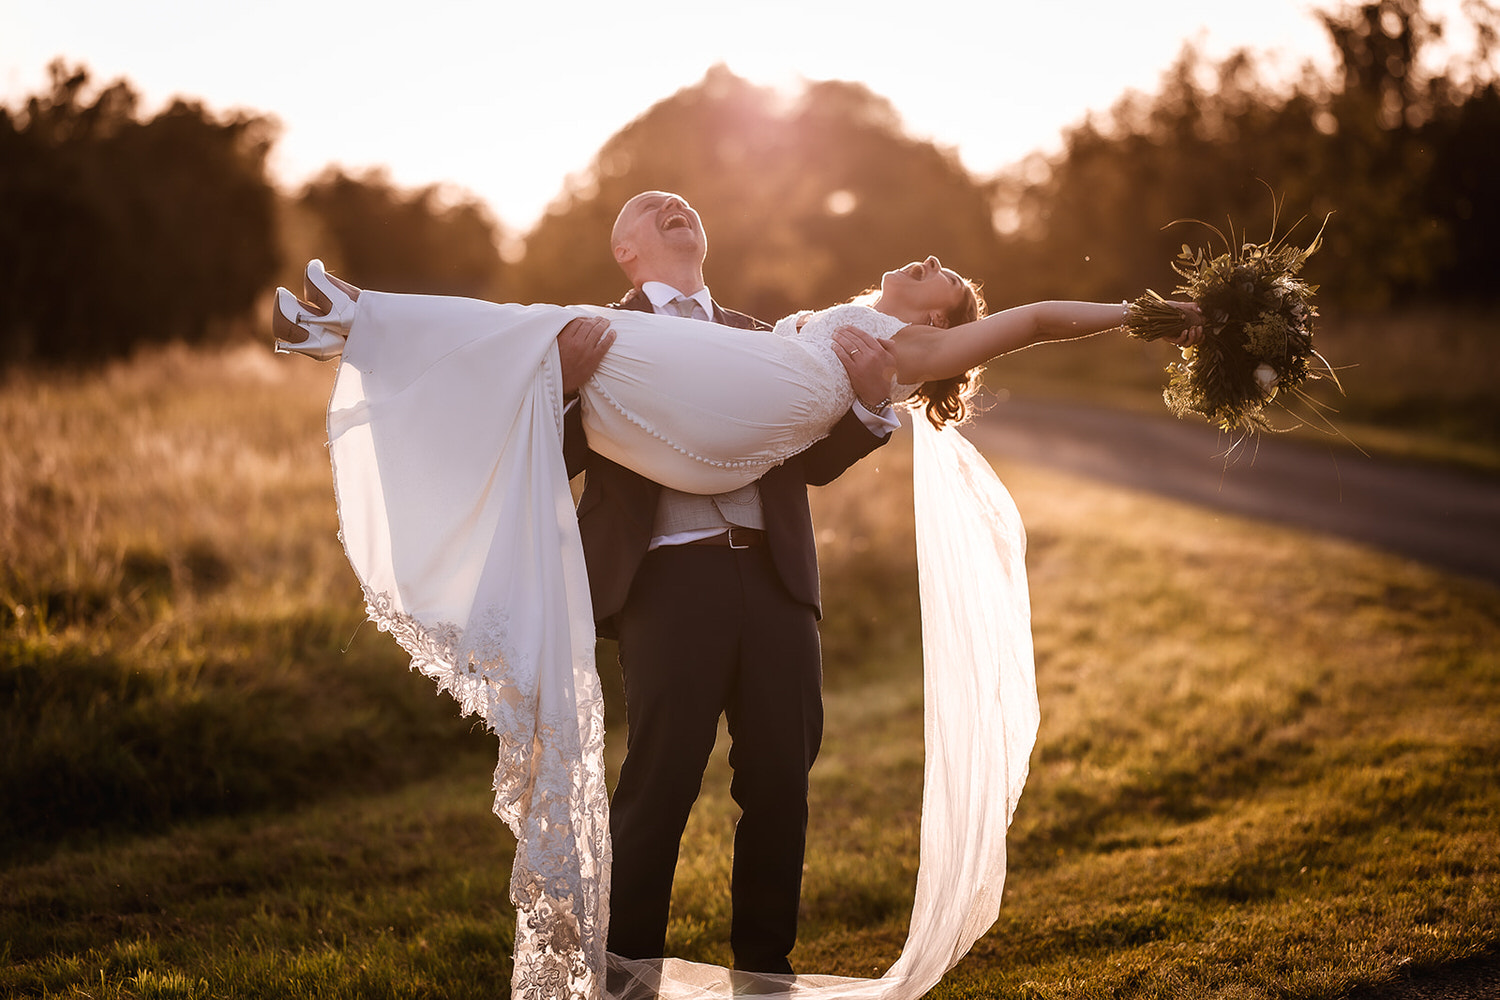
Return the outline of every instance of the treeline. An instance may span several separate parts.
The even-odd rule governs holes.
[[[266,171],[277,128],[271,117],[243,112],[217,116],[198,103],[179,100],[149,119],[139,113],[139,97],[126,81],[114,82],[94,95],[87,70],[53,63],[49,88],[15,109],[0,107],[0,367],[28,362],[93,363],[165,340],[223,341],[237,325],[266,323],[259,310],[273,284],[295,282],[296,261],[315,254],[375,287],[496,297],[502,294],[498,223],[478,200],[436,187],[400,191],[379,171],[353,176],[332,168],[290,197],[279,192]]]
[[[908,137],[892,104],[857,83],[812,82],[792,103],[721,68],[653,107],[612,137],[524,239],[525,255],[511,265],[501,258],[501,226],[474,197],[437,187],[403,192],[383,174],[330,170],[294,194],[278,194],[265,172],[276,124],[254,113],[219,116],[183,100],[146,121],[128,84],[116,82],[90,101],[86,71],[54,66],[51,90],[0,116],[0,360],[101,358],[162,337],[217,338],[279,282],[294,283],[298,262],[313,254],[369,286],[537,301],[610,301],[625,289],[606,247],[610,225],[626,197],[651,187],[680,191],[701,210],[710,231],[709,281],[724,300],[766,317],[846,298],[874,282],[883,270],[929,252],[984,281],[995,304],[1052,296],[1117,298],[1174,281],[1168,265],[1178,246],[1218,240],[1207,228],[1163,226],[1175,219],[1198,219],[1261,240],[1271,233],[1273,200],[1282,206],[1278,233],[1306,216],[1292,238],[1307,241],[1330,213],[1325,246],[1309,269],[1326,299],[1358,309],[1423,298],[1493,303],[1500,294],[1486,243],[1500,222],[1500,100],[1493,60],[1500,16],[1482,1],[1464,5],[1477,37],[1476,51],[1436,72],[1423,69],[1440,29],[1414,0],[1379,0],[1320,14],[1338,62],[1329,78],[1307,70],[1295,84],[1266,83],[1254,56],[1242,52],[1213,65],[1188,48],[1154,94],[1132,94],[1068,131],[1060,154],[1030,159],[996,178],[972,178],[951,151]],[[996,95],[994,116],[974,127],[1003,128],[1008,95]]]
[[[366,286],[394,291],[459,295],[496,299],[505,298],[505,265],[497,249],[504,232],[486,205],[466,192],[437,185],[402,191],[379,169],[354,174],[330,167],[287,201],[285,284],[300,289],[300,269],[309,257],[321,257],[332,271],[355,276]]]
[[[992,191],[1003,236],[1005,271],[1030,296],[1112,297],[1171,279],[1163,267],[1182,244],[1217,243],[1217,236],[1201,225],[1163,226],[1177,219],[1199,219],[1227,232],[1231,224],[1257,243],[1271,235],[1272,193],[1284,204],[1278,235],[1305,216],[1293,239],[1308,242],[1327,217],[1324,248],[1308,267],[1323,284],[1320,297],[1354,308],[1381,308],[1394,301],[1420,299],[1496,301],[1500,293],[1488,244],[1500,221],[1500,101],[1493,62],[1500,15],[1485,3],[1467,4],[1479,49],[1438,72],[1424,75],[1423,58],[1439,39],[1443,27],[1424,15],[1418,0],[1383,0],[1319,15],[1339,60],[1332,80],[1309,73],[1282,93],[1261,79],[1254,58],[1242,52],[1211,66],[1189,48],[1165,77],[1156,95],[1127,95],[1107,114],[1071,129],[1058,156],[1027,162],[994,181]]]
[[[681,191],[701,210],[711,234],[708,279],[723,299],[767,317],[844,298],[871,284],[884,269],[930,252],[984,282],[995,305],[1048,297],[1117,299],[1151,286],[1167,292],[1176,280],[1168,265],[1183,243],[1216,245],[1219,237],[1207,227],[1166,225],[1176,219],[1199,219],[1257,242],[1269,237],[1278,204],[1277,236],[1305,217],[1291,237],[1306,244],[1326,218],[1325,246],[1310,267],[1325,300],[1358,309],[1417,299],[1496,301],[1500,292],[1487,242],[1500,225],[1500,106],[1492,62],[1500,17],[1483,3],[1467,5],[1478,50],[1434,73],[1423,62],[1441,33],[1415,0],[1381,0],[1320,15],[1338,61],[1332,79],[1308,71],[1292,85],[1264,82],[1254,57],[1244,51],[1212,65],[1188,47],[1154,94],[1127,94],[1109,113],[1074,126],[1057,156],[1033,158],[986,182],[967,175],[951,152],[907,137],[890,103],[855,83],[813,83],[792,104],[721,69],[652,108],[611,139],[529,235],[513,288],[544,301],[606,301],[620,293],[622,281],[606,250],[614,212],[631,193],[653,187]],[[1005,99],[997,97],[995,117],[975,126],[1003,128]]]
[[[264,287],[276,259],[275,194],[264,169],[275,131],[266,119],[251,115],[214,116],[200,104],[179,100],[150,120],[140,120],[137,95],[125,82],[116,82],[88,101],[88,73],[53,64],[50,89],[15,110],[0,108],[0,355],[8,362],[47,359],[87,360],[116,355],[134,343],[168,339],[200,340],[213,336],[222,324],[245,314]]]
[[[883,271],[928,252],[972,262],[993,260],[999,248],[985,187],[964,171],[955,154],[905,136],[892,105],[857,83],[812,82],[791,107],[772,90],[754,86],[717,66],[699,83],[657,104],[605,143],[584,177],[575,179],[527,237],[525,257],[515,266],[514,285],[526,297],[555,302],[608,302],[628,289],[609,252],[609,233],[620,206],[635,192],[651,189],[673,190],[687,197],[702,215],[709,238],[708,279],[718,297],[754,314],[775,317],[802,306],[820,306],[851,295],[876,282]]]

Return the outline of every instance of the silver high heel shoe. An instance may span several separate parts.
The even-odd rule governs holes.
[[[338,328],[339,332],[347,336],[353,321],[360,289],[327,272],[321,260],[316,258],[309,261],[304,271],[304,295],[307,302],[322,312],[324,318],[320,321],[326,326]]]
[[[346,338],[337,331],[338,323],[330,323],[327,317],[314,314],[309,306],[299,300],[286,288],[277,287],[272,319],[275,353],[299,353],[321,361],[336,358],[342,353]]]

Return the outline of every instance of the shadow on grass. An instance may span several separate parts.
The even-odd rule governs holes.
[[[1250,747],[1231,741],[1218,746],[1202,746],[1190,762],[1167,761],[1149,770],[1137,769],[1123,782],[1105,787],[1056,782],[1048,793],[1057,806],[1046,810],[1044,820],[1011,848],[1030,865],[1045,866],[1056,862],[1058,848],[1081,849],[1105,853],[1145,846],[1138,837],[1119,834],[1119,830],[1140,820],[1164,821],[1168,826],[1153,826],[1159,830],[1200,820],[1267,786],[1314,780],[1316,769],[1309,767],[1314,751],[1308,743],[1295,739],[1278,739]],[[1060,745],[1040,751],[1042,761],[1085,755],[1087,749]]]
[[[430,681],[405,669],[404,658],[387,638],[344,654],[329,637],[348,632],[347,621],[311,616],[289,621],[225,623],[204,646],[227,650],[223,657],[163,665],[143,662],[126,652],[7,636],[0,652],[0,711],[6,724],[0,746],[0,796],[9,804],[0,815],[0,852],[12,862],[44,856],[68,838],[158,831],[186,819],[286,808],[329,793],[389,788],[492,753],[491,739],[473,721],[460,719],[451,699],[435,696]]]

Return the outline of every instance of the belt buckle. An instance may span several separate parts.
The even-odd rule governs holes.
[[[735,539],[735,533],[737,529],[734,527],[730,527],[728,534],[729,547],[734,550],[742,550],[752,547],[751,543],[740,544],[736,544]]]

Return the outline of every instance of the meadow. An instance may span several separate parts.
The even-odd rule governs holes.
[[[84,375],[12,373],[0,393],[0,998],[496,997],[507,994],[514,915],[506,900],[512,842],[488,809],[494,745],[363,619],[358,589],[340,550],[321,424],[332,368],[270,355],[260,343],[213,351],[172,348]],[[1334,998],[1417,971],[1500,951],[1500,590],[1346,543],[1233,518],[1024,466],[998,466],[1026,519],[1042,727],[1010,839],[1010,871],[999,921],[933,993],[934,997],[1099,998]],[[796,966],[808,971],[877,975],[900,953],[914,881],[923,748],[920,661],[906,433],[814,499],[829,610],[824,626],[828,731],[814,777],[813,823]],[[729,843],[735,817],[720,752],[684,843],[669,948],[687,958],[727,962]],[[1353,412],[1425,455],[1490,455],[1485,406],[1467,366],[1448,382],[1354,400]],[[612,649],[601,645],[600,669],[611,697],[611,747],[624,735]]]

